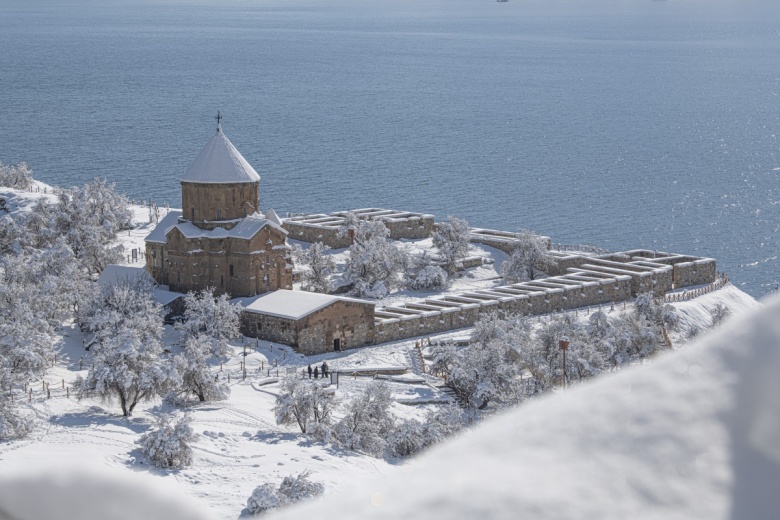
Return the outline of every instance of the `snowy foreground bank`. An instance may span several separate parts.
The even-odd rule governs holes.
[[[253,487],[271,474],[291,474],[314,463],[318,480],[326,481],[326,498],[272,516],[279,519],[336,516],[343,518],[505,518],[560,519],[584,518],[775,519],[780,507],[780,353],[780,300],[765,307],[747,312],[687,348],[661,356],[650,363],[607,376],[568,391],[540,398],[484,423],[399,467],[376,459],[340,453],[290,433],[277,432],[266,415],[273,397],[246,386],[234,387],[233,398],[216,413],[207,409],[196,414],[198,429],[213,432],[199,443],[193,469],[164,475],[127,462],[137,431],[146,427],[144,418],[90,421],[87,403],[51,400],[38,413],[53,416],[38,438],[4,446],[0,452],[0,509],[12,518],[236,518],[236,505],[244,501]],[[700,298],[679,309],[691,320],[705,307]],[[242,437],[241,431],[264,424],[268,433],[262,438]],[[729,298],[738,300],[740,292],[732,288]],[[86,466],[86,476],[73,472]]]

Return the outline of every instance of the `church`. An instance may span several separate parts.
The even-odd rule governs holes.
[[[227,293],[231,297],[247,297],[281,289],[292,289],[292,262],[285,228],[272,208],[264,214],[260,213],[259,192],[260,176],[232,144],[218,124],[215,135],[211,138],[180,179],[182,191],[182,211],[170,211],[145,239],[147,271],[159,285],[167,285],[171,291],[184,293],[214,287],[217,294]]]

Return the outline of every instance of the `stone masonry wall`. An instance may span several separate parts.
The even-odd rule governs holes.
[[[375,335],[374,310],[373,304],[348,301],[336,301],[328,306],[298,320],[273,316],[245,310],[241,313],[240,324],[242,334],[246,336],[289,345],[302,354],[309,355],[334,351],[334,340],[338,339],[340,350],[358,347],[374,343]]]
[[[293,348],[297,348],[297,339],[296,324],[293,320],[262,314],[245,311],[242,311],[240,315],[240,333],[247,337],[257,338],[273,342],[292,346]]]
[[[338,339],[340,344],[340,350],[358,347],[374,343],[375,329],[373,304],[364,304],[348,301],[337,301],[323,309],[312,314],[300,320],[298,326],[298,351],[306,355],[316,354],[334,351],[334,340]]]
[[[510,294],[510,291],[521,291],[525,284],[519,284],[436,299],[425,300],[426,307],[449,302],[460,306],[421,311],[417,314],[408,314],[398,318],[377,319],[375,334],[376,342],[379,343],[435,334],[473,326],[485,313],[496,312],[535,315],[587,306],[606,305],[620,301],[630,300],[632,296],[632,280],[628,276],[595,280],[578,280],[576,274],[544,279],[547,282],[564,281],[571,285],[564,288],[530,289],[524,294]],[[460,302],[461,299],[470,299],[476,302]],[[479,294],[485,295],[486,299],[479,301]],[[495,299],[487,299],[487,293],[492,294]],[[407,306],[414,309],[414,303]]]
[[[230,183],[222,184],[210,184],[182,182],[182,205],[183,217],[194,222],[228,220],[242,218],[259,210],[259,182]]]

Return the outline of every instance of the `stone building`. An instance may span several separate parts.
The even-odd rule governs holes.
[[[259,212],[259,176],[218,127],[216,132],[180,179],[182,188],[182,210],[170,212],[146,238],[146,268],[158,284],[167,285],[171,291],[190,292],[213,286],[218,294],[227,293],[232,297],[251,296],[292,286],[292,268],[286,232],[275,212],[271,209],[264,215]]]
[[[374,303],[357,299],[300,291],[279,290],[259,297],[245,307],[241,317],[241,331],[244,335],[293,346],[300,353],[308,355],[337,351],[363,346],[374,342]]]

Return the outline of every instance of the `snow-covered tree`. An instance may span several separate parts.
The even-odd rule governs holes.
[[[405,264],[405,257],[388,238],[390,232],[381,221],[360,220],[355,233],[355,242],[349,249],[349,257],[345,271],[345,276],[348,281],[354,284],[354,292],[360,296],[382,297],[394,286],[399,273]]]
[[[653,294],[648,292],[639,294],[634,304],[634,310],[637,316],[654,324],[660,327],[667,327],[668,329],[675,330],[679,323],[679,317],[675,307],[669,304],[664,304],[662,300],[656,299]]]
[[[661,345],[662,339],[662,334],[659,326],[644,318],[635,314],[626,313],[614,320],[615,336],[614,344],[615,349],[608,361],[615,367],[628,363],[634,360],[647,358],[655,353]]]
[[[247,509],[250,514],[256,515],[302,501],[314,498],[323,494],[324,490],[324,485],[318,482],[314,482],[309,479],[310,471],[304,471],[297,476],[286,476],[278,487],[268,483],[258,486],[247,501]]]
[[[520,353],[529,341],[529,326],[523,318],[503,320],[493,314],[485,317],[477,322],[468,348],[457,348],[446,346],[435,350],[433,369],[444,376],[448,384],[463,401],[480,409],[485,409],[491,401],[499,407],[515,402],[519,397]]]
[[[311,429],[312,423],[327,427],[330,423],[331,414],[335,401],[333,392],[314,381],[304,380],[293,377],[283,379],[280,385],[280,392],[277,396],[274,410],[278,424],[297,424],[302,433],[313,433]]]
[[[110,246],[109,243],[120,230],[129,229],[132,221],[132,216],[127,198],[117,193],[114,184],[109,184],[104,180],[96,179],[81,187],[77,187],[61,194],[55,218],[55,226],[67,241],[76,256],[89,273],[99,273],[107,264],[119,262],[123,257],[118,246]]]
[[[190,417],[184,416],[178,420],[166,415],[161,415],[158,420],[155,429],[143,435],[137,442],[140,446],[142,451],[147,457],[153,466],[164,469],[180,469],[190,466],[193,461],[192,443],[197,441],[198,437],[193,430]]]
[[[0,161],[0,186],[8,187],[22,190],[26,190],[32,186],[33,180],[32,172],[26,163],[22,162],[14,166],[5,164]]]
[[[309,423],[313,418],[313,407],[312,398],[310,390],[311,385],[296,377],[289,377],[282,380],[280,384],[280,391],[276,399],[276,404],[274,408],[277,424],[297,424],[303,433],[307,433],[307,428]]]
[[[270,483],[266,483],[255,488],[247,502],[246,508],[249,513],[254,515],[258,515],[287,505],[287,501],[285,496],[279,493],[278,487]]]
[[[314,482],[309,479],[311,474],[308,470],[300,473],[298,476],[289,476],[284,478],[279,488],[279,493],[287,498],[288,503],[293,503],[314,498],[321,495],[324,491],[324,485],[318,482]]]
[[[83,301],[79,310],[79,317],[82,329],[94,333],[94,342],[98,344],[116,337],[128,330],[134,331],[141,343],[160,343],[163,330],[163,308],[154,299],[149,285],[143,280],[136,281],[120,280],[115,284],[107,286],[97,293],[94,298]]]
[[[228,295],[214,296],[214,288],[209,288],[196,292],[191,292],[186,295],[184,301],[185,307],[184,320],[175,326],[181,331],[184,338],[194,337],[204,335],[215,340],[229,340],[239,336],[239,330],[241,306],[230,303]]]
[[[717,302],[715,306],[709,311],[712,319],[712,326],[714,327],[719,325],[725,321],[731,314],[731,310],[721,302]]]
[[[197,396],[200,402],[207,402],[225,400],[231,395],[229,386],[215,378],[210,369],[208,361],[213,355],[213,340],[205,336],[189,337],[186,342],[184,352],[175,356],[174,365],[181,382],[174,392],[181,396],[193,395]]]
[[[321,242],[315,242],[308,248],[302,256],[306,266],[309,268],[302,272],[302,287],[305,291],[324,293],[329,293],[332,288],[332,284],[330,278],[335,271],[336,266],[331,256],[327,254],[330,249]]]
[[[426,433],[424,423],[414,419],[407,419],[394,426],[389,436],[388,443],[394,454],[398,456],[408,456],[416,454],[422,451],[429,444]]]
[[[409,287],[414,290],[431,290],[442,289],[446,287],[448,282],[448,276],[446,271],[439,266],[431,265],[426,265],[415,272],[412,278],[409,282]]]
[[[387,384],[382,381],[372,381],[362,393],[347,404],[344,417],[335,425],[333,433],[338,442],[349,449],[358,450],[373,456],[381,456],[387,448],[387,441],[389,434],[392,429],[394,421],[390,411],[390,407],[393,401],[391,392]]]
[[[96,396],[109,405],[118,398],[124,416],[130,416],[138,402],[163,396],[180,385],[179,375],[163,356],[162,344],[156,338],[143,338],[139,331],[132,329],[124,329],[117,335],[94,344],[91,351],[93,364],[85,378],[78,377],[76,383],[79,399]]]
[[[337,233],[339,237],[346,237],[350,235],[350,231],[354,235],[360,224],[361,220],[356,216],[354,212],[350,211],[345,214],[344,221],[340,226]]]
[[[25,437],[34,429],[34,421],[32,416],[19,412],[19,406],[18,402],[14,402],[9,394],[9,389],[12,385],[14,380],[10,372],[2,363],[2,359],[0,359],[0,441],[12,440]]]
[[[501,267],[501,273],[507,283],[514,283],[535,279],[537,272],[543,272],[547,269],[556,265],[555,259],[549,250],[547,242],[540,236],[528,230],[521,230],[516,235],[516,241],[511,254]]]
[[[458,269],[458,263],[468,255],[470,234],[468,221],[449,215],[447,221],[439,223],[436,231],[432,234],[433,244],[438,250],[443,260],[446,271],[450,274],[455,273]]]
[[[78,398],[97,396],[109,404],[118,398],[125,416],[131,415],[138,402],[164,395],[180,383],[179,375],[168,361],[164,359],[161,341],[162,333],[162,307],[154,301],[150,292],[128,282],[107,287],[84,316],[83,327],[95,334],[91,348],[92,366],[85,378],[77,378]]]
[[[77,263],[67,247],[59,240],[54,246],[43,250],[28,248],[18,254],[0,255],[0,357],[5,358],[7,367],[16,375],[24,374],[28,377],[41,377],[53,357],[52,349],[54,328],[73,315],[74,302],[83,290],[79,283],[88,285],[78,268]]]

